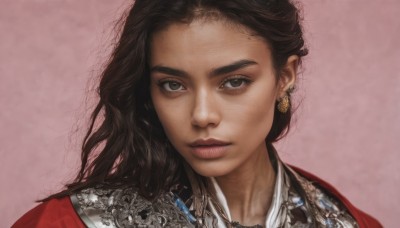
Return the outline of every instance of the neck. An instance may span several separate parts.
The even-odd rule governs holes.
[[[272,198],[274,192],[275,178],[275,172],[269,158],[267,149],[265,144],[262,144],[253,157],[249,158],[242,166],[231,173],[227,175],[218,177],[215,178],[226,198],[232,220],[238,222],[243,225],[247,226],[259,224],[264,224],[267,213],[271,204]]]

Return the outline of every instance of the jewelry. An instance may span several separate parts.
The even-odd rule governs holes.
[[[280,98],[279,102],[277,106],[278,110],[282,113],[284,114],[285,113],[288,111],[290,104],[289,96],[287,95],[283,96],[285,97]]]

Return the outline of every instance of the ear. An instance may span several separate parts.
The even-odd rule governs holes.
[[[294,88],[295,83],[297,75],[297,71],[299,62],[299,57],[296,55],[291,55],[288,59],[286,63],[281,72],[280,79],[279,77],[278,92],[278,98],[281,98],[285,96],[290,90]]]

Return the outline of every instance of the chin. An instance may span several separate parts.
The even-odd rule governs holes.
[[[205,161],[200,164],[196,163],[198,164],[189,163],[195,172],[200,175],[206,177],[213,177],[224,176],[232,172],[233,168],[230,166],[226,164],[222,164],[219,162],[209,161]]]

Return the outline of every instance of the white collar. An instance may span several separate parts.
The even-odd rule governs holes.
[[[280,160],[277,158],[277,172],[273,196],[271,204],[267,214],[264,227],[278,227],[281,222],[282,214],[281,205],[288,197],[289,186],[283,170],[283,166]],[[210,178],[214,188],[216,197],[221,206],[230,222],[232,222],[230,211],[228,206],[227,201],[221,189],[214,177]],[[208,203],[211,207],[212,212],[216,217],[218,221],[218,228],[226,228],[224,221],[218,213],[211,201]]]

